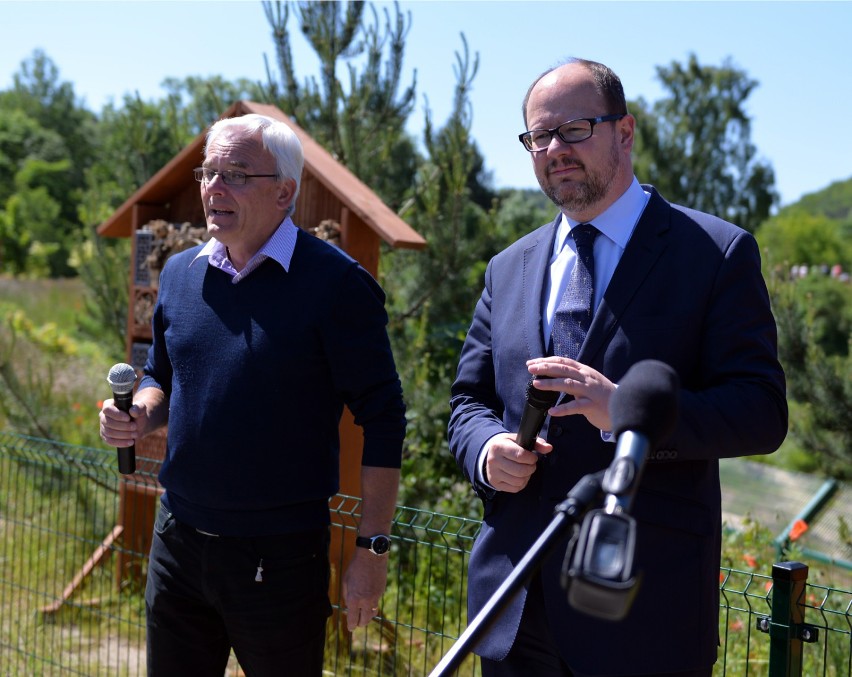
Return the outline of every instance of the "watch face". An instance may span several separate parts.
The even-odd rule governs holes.
[[[381,535],[372,538],[372,545],[371,549],[375,554],[380,555],[387,553],[390,547],[390,541],[388,537]]]

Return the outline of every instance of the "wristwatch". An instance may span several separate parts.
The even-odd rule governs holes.
[[[368,549],[374,554],[378,556],[382,556],[387,554],[390,548],[390,540],[389,536],[383,534],[379,534],[371,537],[356,536],[356,546]]]

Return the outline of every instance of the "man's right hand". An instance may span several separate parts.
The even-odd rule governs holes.
[[[142,408],[134,404],[127,413],[116,407],[113,399],[106,399],[99,414],[100,430],[100,437],[107,445],[122,448],[133,446],[139,439],[137,419],[144,413]]]
[[[106,444],[119,448],[124,448],[135,444],[138,440],[166,423],[168,415],[168,401],[161,390],[157,388],[150,387],[138,391],[134,396],[134,401],[128,413],[116,408],[113,398],[105,400],[99,415],[99,430],[101,438]]]
[[[542,438],[537,438],[534,450],[526,450],[515,443],[516,435],[508,433],[503,433],[491,439],[488,448],[485,463],[486,480],[496,490],[512,493],[516,493],[525,488],[536,469],[539,455],[551,453],[553,447]]]

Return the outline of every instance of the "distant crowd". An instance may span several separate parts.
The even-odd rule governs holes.
[[[833,266],[823,265],[795,265],[791,266],[789,277],[791,280],[804,278],[810,274],[814,274],[829,275],[833,278],[847,283],[851,280],[848,272],[844,271],[840,264],[834,264]]]

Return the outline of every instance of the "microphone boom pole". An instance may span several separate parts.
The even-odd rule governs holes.
[[[512,598],[540,567],[543,560],[560,541],[572,525],[576,524],[592,502],[599,498],[603,471],[583,477],[571,490],[564,501],[558,505],[553,518],[547,527],[469,625],[450,650],[430,674],[430,677],[445,677],[453,673]]]

